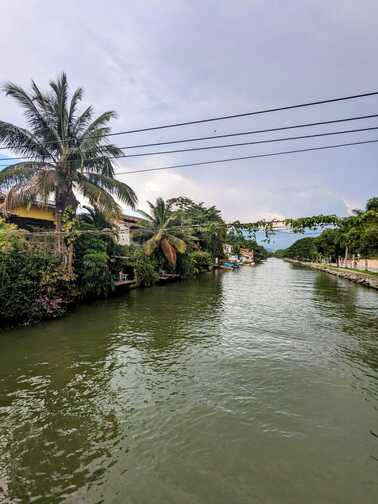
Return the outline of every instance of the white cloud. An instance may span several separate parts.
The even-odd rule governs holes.
[[[1,0],[0,5],[2,59],[0,81],[11,80],[26,86],[32,77],[43,87],[65,69],[73,86],[84,85],[86,103],[93,104],[96,112],[114,108],[119,114],[119,120],[113,124],[115,131],[200,118],[316,99],[351,94],[371,89],[371,83],[377,81],[378,71],[374,64],[377,40],[378,3],[374,0],[349,1],[333,0],[332,5],[314,1],[277,2],[271,9],[262,1],[156,2],[141,0],[135,3],[116,0],[111,2],[66,0],[65,4],[52,0],[45,9],[46,0]],[[378,172],[376,168],[377,146],[371,145],[354,148],[235,163],[183,171],[153,172],[122,177],[138,192],[141,207],[145,208],[146,200],[181,195],[219,207],[227,220],[248,220],[319,213],[344,213],[356,206],[360,208],[378,184]],[[309,109],[182,128],[114,138],[121,146],[182,138],[239,131],[370,113],[377,102],[369,99]],[[223,157],[215,152],[138,160],[122,165],[129,170]],[[24,124],[20,109],[10,98],[0,95],[0,119]],[[234,157],[279,150],[272,145],[258,150],[257,146],[228,149],[226,154]],[[290,142],[290,148],[308,146],[307,142]]]

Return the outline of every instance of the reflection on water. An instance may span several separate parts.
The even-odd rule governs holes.
[[[349,282],[327,274],[319,274],[315,279],[314,299],[318,301],[318,308],[327,314],[329,326],[341,331],[343,335],[351,335],[351,340],[340,342],[338,349],[354,367],[361,368],[370,374],[369,369],[374,373],[378,372],[378,310],[375,293],[366,289],[361,288]],[[378,398],[378,383],[373,383],[368,387],[367,392],[374,392]]]
[[[196,280],[131,292],[125,296],[79,308],[63,320],[0,333],[0,502],[12,502],[201,503],[301,503],[306,502],[369,504],[378,502],[377,461],[378,441],[369,431],[378,432],[378,294],[329,275],[293,266],[274,259],[256,268],[246,267],[239,272],[208,274]]]

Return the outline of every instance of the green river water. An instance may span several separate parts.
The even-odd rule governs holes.
[[[0,333],[0,502],[13,503],[236,504],[378,504],[378,436],[378,379],[378,293],[329,275],[271,259],[256,268],[245,267],[238,272],[216,272],[188,281],[147,289],[138,289],[107,301],[81,306],[63,319]]]

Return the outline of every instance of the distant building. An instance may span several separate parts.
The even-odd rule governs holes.
[[[227,256],[233,253],[233,249],[232,245],[228,244],[223,244],[223,251],[226,256]]]
[[[131,245],[133,242],[132,237],[132,233],[138,229],[138,221],[143,220],[139,217],[123,214],[121,221],[117,223],[118,231],[118,241],[119,245]]]
[[[241,248],[240,251],[240,259],[243,264],[254,264],[254,251],[251,249],[245,248]]]

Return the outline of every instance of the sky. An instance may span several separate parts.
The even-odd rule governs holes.
[[[92,103],[97,113],[116,109],[119,118],[112,124],[115,131],[193,120],[378,90],[378,69],[376,52],[378,45],[378,2],[374,0],[334,0],[330,2],[315,0],[194,0],[82,1],[2,0],[0,4],[0,44],[3,49],[0,64],[0,82],[10,81],[28,87],[32,78],[43,88],[64,70],[73,88],[83,86],[85,90],[84,106]],[[254,221],[259,218],[294,217],[324,213],[349,214],[353,208],[362,208],[368,198],[378,194],[377,144],[354,147],[141,174],[120,175],[139,195],[139,207],[146,208],[146,200],[184,195],[220,208],[226,220]],[[357,100],[186,127],[114,137],[120,146],[242,131],[360,115],[378,113],[378,97]],[[145,157],[119,161],[116,171],[122,171],[262,153],[378,138],[378,130],[307,140],[290,141],[264,145]],[[25,124],[21,111],[12,100],[0,93],[0,119],[21,125]],[[294,131],[305,134],[378,125],[378,118],[345,124],[315,127]],[[256,134],[253,139],[267,139],[294,133]]]

